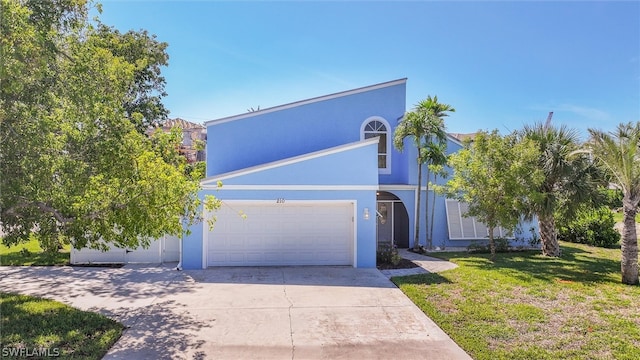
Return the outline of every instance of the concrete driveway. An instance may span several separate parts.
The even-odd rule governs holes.
[[[356,269],[349,267],[288,267],[216,268],[194,271],[176,271],[167,266],[129,266],[122,268],[37,267],[0,267],[0,286],[3,290],[52,298],[82,309],[100,312],[121,322],[128,327],[121,338],[108,353],[104,359],[353,359],[470,359],[462,350],[412,303],[401,291],[376,269]]]

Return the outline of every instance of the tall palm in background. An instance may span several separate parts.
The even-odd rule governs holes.
[[[426,180],[425,207],[426,245],[430,250],[433,246],[433,214],[435,206],[435,192],[433,197],[431,222],[429,218],[429,195],[431,176],[431,165],[445,165],[447,161],[446,152],[446,132],[443,118],[449,116],[448,112],[455,112],[455,110],[451,105],[438,102],[437,96],[427,96],[427,98],[416,105],[416,111],[424,117],[426,126],[422,148],[421,159],[422,163],[427,165]]]
[[[437,96],[433,97],[429,96],[424,100],[420,101],[413,110],[404,115],[398,124],[394,133],[394,145],[399,151],[403,151],[405,138],[411,137],[417,150],[418,179],[417,180],[417,209],[415,223],[414,250],[419,250],[419,230],[420,208],[422,177],[422,165],[431,158],[437,157],[432,153],[437,147],[433,146],[434,142],[441,143],[446,142],[446,135],[444,127],[443,117],[448,116],[445,112],[456,111],[450,105],[438,103]]]
[[[598,162],[609,176],[611,182],[615,184],[623,191],[623,211],[624,215],[622,241],[621,247],[622,253],[621,263],[622,283],[627,284],[635,284],[639,283],[638,262],[638,235],[636,231],[635,217],[638,212],[638,207],[640,203],[640,122],[620,124],[614,132],[607,133],[597,130],[589,129],[590,139],[588,146]]]
[[[593,168],[592,163],[587,156],[579,151],[579,137],[577,131],[563,126],[557,127],[537,123],[532,126],[525,126],[521,133],[523,138],[532,140],[538,147],[540,155],[537,166],[543,175],[543,181],[537,188],[532,190],[528,200],[531,214],[537,216],[543,255],[555,257],[561,256],[557,235],[554,213],[562,208],[564,215],[571,216],[579,203],[587,201],[594,192]]]
[[[418,168],[418,174],[417,185],[420,190],[422,179],[422,167],[421,150],[423,138],[425,134],[425,118],[420,116],[416,111],[406,112],[399,122],[394,132],[394,145],[399,151],[403,151],[404,147],[404,139],[408,137],[412,138],[418,152],[417,160]],[[413,247],[417,251],[419,248],[419,223],[418,221],[421,207],[417,206]],[[420,205],[420,192],[418,189],[416,202]]]

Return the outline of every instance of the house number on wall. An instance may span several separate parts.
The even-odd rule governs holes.
[[[283,198],[277,198],[276,201],[276,203],[282,204],[285,203],[285,199]]]

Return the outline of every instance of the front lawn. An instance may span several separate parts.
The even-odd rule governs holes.
[[[123,329],[122,325],[101,315],[76,309],[55,301],[34,297],[9,293],[0,293],[0,335],[1,353],[0,357],[10,359],[31,357],[35,354],[41,354],[35,358],[53,357],[63,359],[100,359],[121,335]]]
[[[405,294],[475,359],[640,359],[640,286],[629,286],[620,284],[620,250],[599,248],[562,242],[562,258],[556,259],[543,257],[537,252],[497,254],[494,264],[489,259],[489,254],[439,253],[434,255],[458,264],[459,268],[439,273],[392,278]]]
[[[63,249],[53,254],[46,253],[41,249],[37,240],[32,236],[31,240],[26,243],[8,247],[1,243],[0,244],[0,265],[4,266],[9,265],[68,265],[70,261],[70,246],[66,245]]]

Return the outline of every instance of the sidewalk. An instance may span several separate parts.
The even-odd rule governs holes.
[[[396,276],[404,276],[428,273],[440,272],[458,267],[459,266],[448,261],[423,255],[414,253],[405,249],[398,249],[398,252],[401,257],[405,259],[410,260],[415,263],[419,267],[407,269],[399,269],[381,270],[382,273],[389,278]]]

